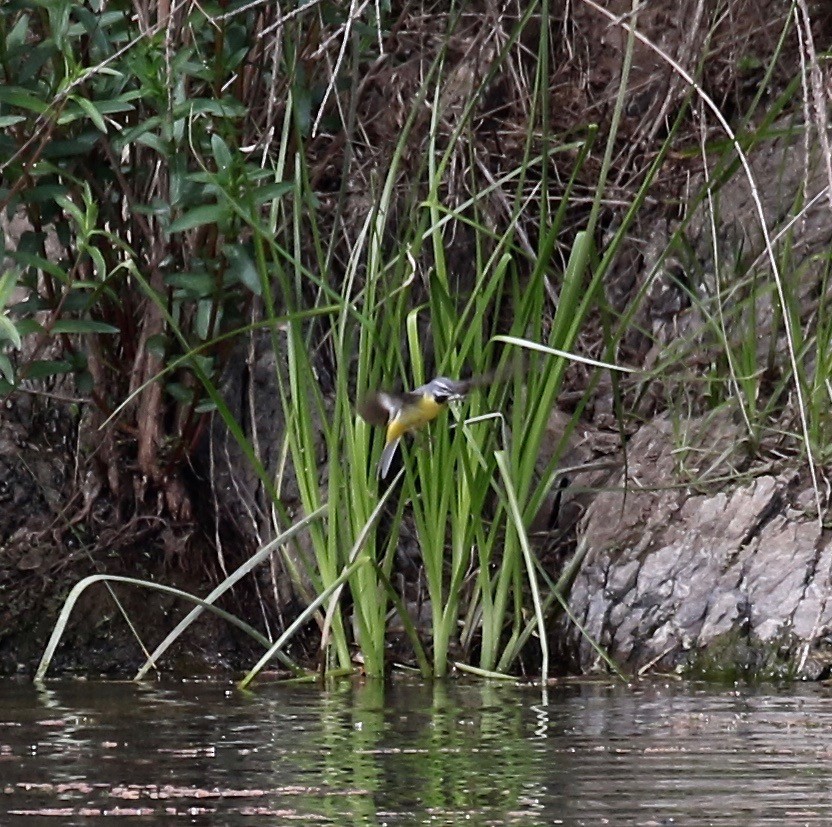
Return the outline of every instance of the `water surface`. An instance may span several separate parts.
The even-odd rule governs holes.
[[[330,689],[261,684],[249,695],[216,683],[133,684],[74,680],[50,683],[42,690],[21,682],[0,682],[0,824],[92,825],[120,819],[131,824],[259,825],[302,824],[522,824],[743,825],[832,823],[832,705],[827,688],[817,686],[728,690],[673,683],[625,687],[608,684],[571,685],[547,690],[511,685],[453,681],[428,685],[398,681],[386,686],[345,682]]]

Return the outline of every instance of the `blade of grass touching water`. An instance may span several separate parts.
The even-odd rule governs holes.
[[[403,473],[403,469],[395,477],[376,505],[373,511],[359,533],[352,548],[347,557],[348,566],[354,563],[358,555],[365,547],[368,539],[377,519],[382,513],[385,503],[392,495]],[[332,626],[333,617],[339,601],[343,585],[333,590],[327,610],[321,636],[321,647],[324,651],[328,645],[329,632]],[[383,628],[381,632],[383,637]]]
[[[541,683],[545,684],[548,679],[549,653],[548,642],[541,601],[541,597],[536,574],[536,562],[530,547],[523,519],[518,503],[510,473],[506,451],[497,451],[495,456],[504,484],[504,491],[513,528],[517,533],[526,566],[526,573],[532,595],[532,599],[536,617],[542,655],[541,674]]]
[[[74,586],[65,601],[38,667],[34,680],[41,681],[48,670],[77,600],[88,587],[99,582],[122,583],[174,595],[197,604],[202,609],[207,609],[243,631],[267,649],[270,645],[270,641],[258,631],[234,615],[202,599],[182,590],[166,585],[123,576],[99,574],[85,578]],[[295,672],[301,671],[287,658],[283,662]]]
[[[336,579],[313,600],[293,621],[257,663],[238,684],[239,688],[244,689],[249,685],[273,658],[278,657],[278,654],[298,630],[337,589],[342,586],[359,567],[370,563],[369,558],[359,558],[352,564],[344,568]]]
[[[205,605],[211,605],[246,575],[268,559],[274,550],[287,543],[314,521],[323,518],[329,507],[325,504],[318,509],[292,526],[258,551],[220,583],[204,600]],[[134,680],[141,680],[149,670],[186,629],[197,619],[205,607],[201,604],[190,611],[163,640],[156,648],[134,677]],[[271,644],[267,641],[266,648]]]
[[[582,537],[576,550],[572,557],[564,568],[556,584],[552,583],[551,579],[539,561],[535,561],[540,575],[549,588],[549,592],[543,604],[543,613],[547,613],[552,602],[556,600],[569,619],[610,670],[616,674],[622,681],[627,682],[629,678],[612,658],[577,619],[572,612],[566,599],[565,595],[577,574],[589,548],[589,544],[586,537]],[[529,622],[518,640],[518,652],[532,632],[533,624]]]

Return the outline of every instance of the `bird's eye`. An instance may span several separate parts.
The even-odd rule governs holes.
[[[450,396],[444,393],[437,393],[434,397],[437,404],[442,405],[448,402]]]

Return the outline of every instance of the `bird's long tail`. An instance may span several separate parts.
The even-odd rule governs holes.
[[[394,456],[401,439],[401,437],[398,437],[387,443],[384,448],[379,461],[379,476],[382,480],[387,476]]]

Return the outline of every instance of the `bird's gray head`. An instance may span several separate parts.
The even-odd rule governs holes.
[[[451,400],[461,398],[464,394],[463,387],[464,383],[445,377],[436,377],[428,383],[415,391],[413,393],[420,393],[424,395],[432,397],[438,404],[444,404]]]

